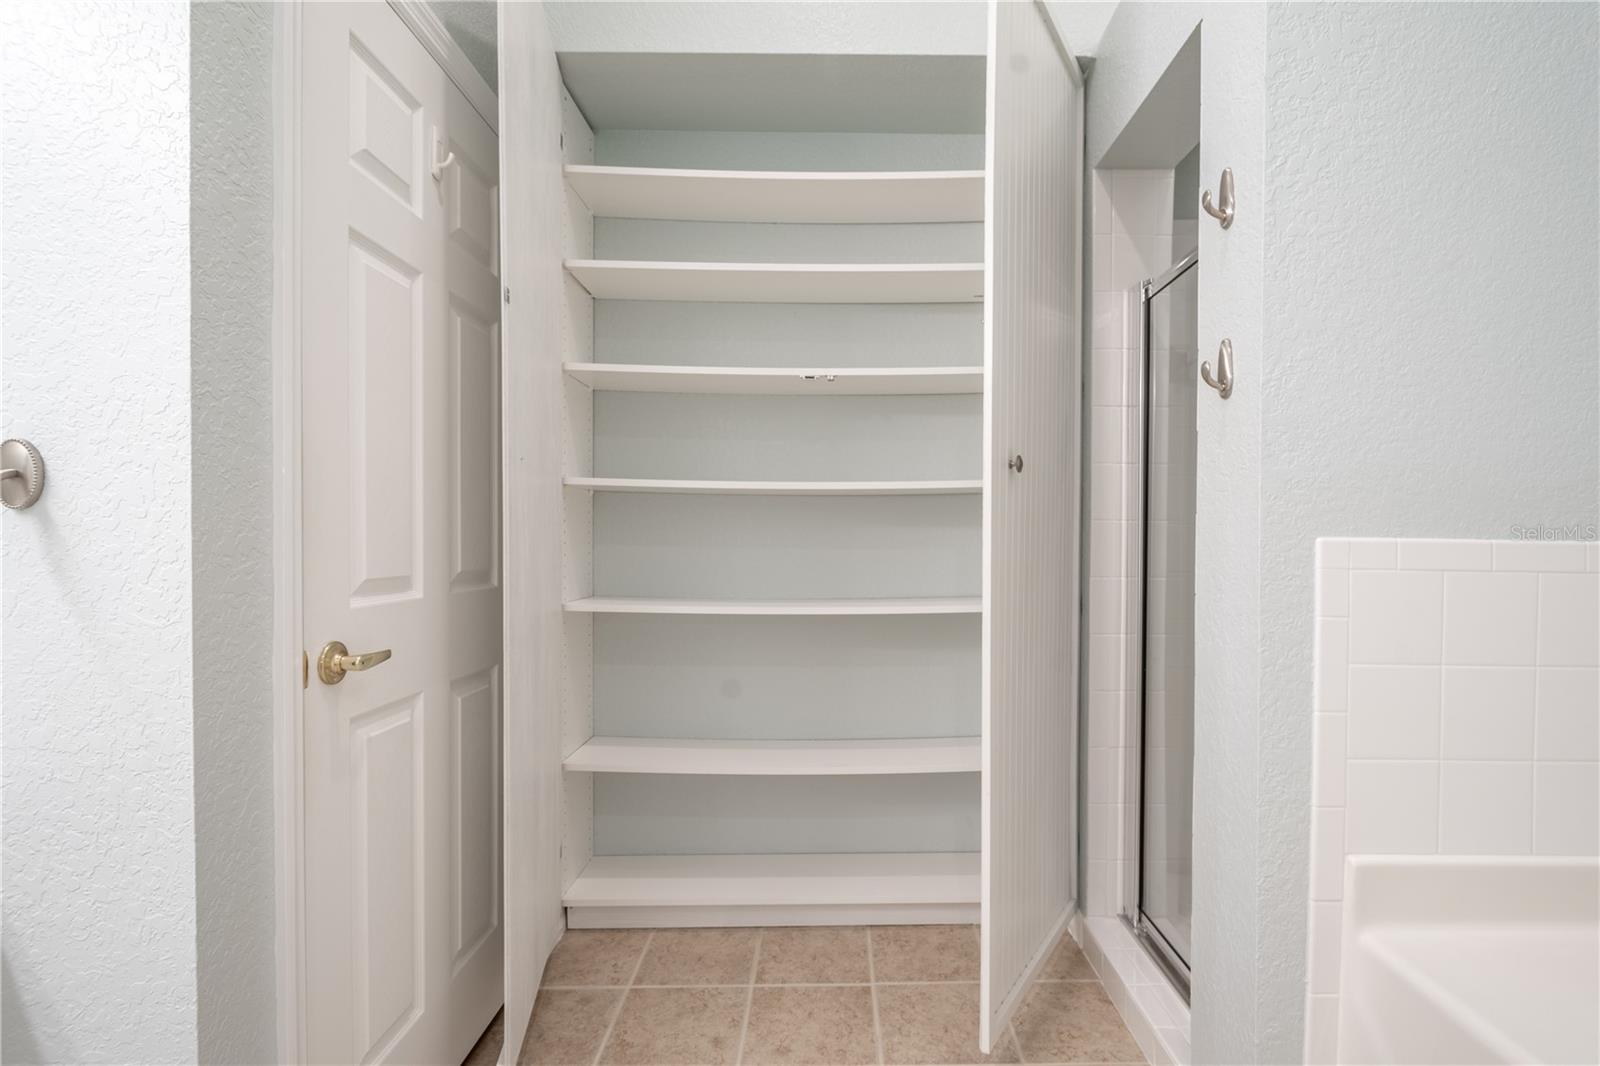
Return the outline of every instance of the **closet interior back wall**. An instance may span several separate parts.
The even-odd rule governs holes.
[[[566,598],[593,606],[567,615],[566,757],[598,738],[620,738],[586,765],[650,767],[658,757],[668,772],[566,772],[564,884],[572,907],[602,899],[607,871],[591,857],[810,854],[847,869],[850,854],[971,855],[980,847],[980,810],[976,752],[980,705],[982,383],[827,389],[809,395],[703,391],[654,378],[605,388],[604,366],[786,368],[978,368],[982,362],[982,305],[956,280],[939,302],[829,303],[597,298],[568,276],[568,363],[600,364],[588,385],[567,380]],[[820,223],[680,220],[597,216],[569,189],[567,255],[595,263],[981,264],[983,222]],[[981,171],[983,136],[592,130],[568,98],[566,163],[740,171]],[[611,612],[622,602],[779,603],[773,617]],[[674,772],[686,747],[648,748],[648,740],[707,742],[692,749],[703,760],[732,745],[747,774]],[[848,777],[791,772],[830,742],[886,744],[852,752]],[[854,613],[858,606],[931,599],[955,613]],[[780,605],[823,600],[843,604],[828,616],[785,617]],[[799,494],[794,483],[851,483],[850,494]],[[760,902],[756,886],[727,902]],[[577,924],[608,924],[595,907]],[[783,741],[823,744],[783,752]],[[618,925],[639,918],[616,910]]]

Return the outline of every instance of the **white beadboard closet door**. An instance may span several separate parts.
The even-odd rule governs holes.
[[[560,871],[561,814],[560,715],[562,664],[561,528],[552,518],[561,514],[562,260],[561,80],[541,3],[498,4],[501,77],[502,266],[508,302],[503,303],[503,418],[505,625],[504,751],[505,1007],[501,1063],[517,1062],[545,961],[563,931]]]
[[[1082,80],[1041,4],[990,1],[986,165],[985,471],[984,538],[981,1047],[986,1053],[999,1043],[1033,976],[1067,925],[1075,903],[1078,541],[1081,344]],[[1007,465],[1020,455],[1020,472]]]

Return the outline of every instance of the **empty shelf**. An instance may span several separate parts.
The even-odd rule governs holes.
[[[984,379],[982,367],[790,368],[752,367],[681,366],[609,363],[566,363],[566,374],[595,389],[610,391],[724,394],[823,395],[932,395],[982,393]]]
[[[979,898],[979,856],[975,853],[906,853],[900,854],[726,855],[674,856],[595,856],[565,893],[562,902],[569,907],[606,907],[851,906],[976,903]]]
[[[733,171],[569,165],[565,169],[568,182],[596,216],[608,217],[711,221],[831,223],[975,222],[983,219],[984,174],[981,170],[902,172],[811,172]]]
[[[581,477],[567,477],[564,483],[570,487],[602,492],[725,495],[871,496],[906,495],[950,495],[982,492],[982,480],[926,480],[859,482],[791,481],[726,481]]]
[[[566,261],[566,268],[595,298],[620,300],[791,303],[940,303],[981,301],[983,289],[983,264],[854,264],[712,263],[584,259]]]
[[[977,772],[980,768],[980,740],[976,737],[903,739],[758,741],[754,740],[692,740],[625,737],[594,737],[564,760],[566,769],[586,772],[756,776],[779,775],[885,775]]]
[[[614,614],[669,614],[692,615],[784,616],[912,615],[981,613],[980,597],[910,598],[891,599],[723,600],[697,600],[650,598],[591,597],[567,602],[564,607],[568,612]]]

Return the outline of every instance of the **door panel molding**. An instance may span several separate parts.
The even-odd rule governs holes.
[[[305,428],[304,307],[306,201],[302,174],[310,137],[304,79],[309,48],[306,7],[281,3],[273,11],[273,304],[272,319],[273,607],[274,881],[277,1061],[302,1064],[308,1057],[307,865],[305,691],[305,593],[303,436]],[[377,133],[390,135],[356,158],[361,145],[349,145],[352,166],[383,189],[362,206],[364,221],[411,207],[437,193],[427,167],[436,129],[459,145],[476,146],[477,160],[466,188],[447,168],[444,189],[451,197],[452,245],[468,255],[449,259],[451,263],[472,261],[484,280],[463,280],[463,307],[488,302],[493,316],[498,287],[492,275],[498,264],[498,179],[490,176],[497,148],[483,131],[497,132],[498,106],[494,90],[483,81],[425,4],[395,0],[388,5],[398,17],[396,31],[416,40],[458,93],[436,117],[417,110],[405,125],[386,124]],[[469,901],[472,941],[454,960],[455,975],[489,960],[483,949],[504,924],[499,878],[493,875],[486,916],[480,890]],[[491,759],[498,763],[503,725],[497,632],[491,676]],[[371,67],[367,89],[378,93],[396,88],[372,42],[363,39],[358,59]],[[371,1033],[379,1048],[393,1043],[408,1026],[401,1016],[386,1034]],[[403,160],[401,189],[376,179],[391,177],[386,161]],[[440,326],[429,318],[413,324],[419,335]],[[498,352],[499,324],[492,323],[490,353]],[[494,592],[499,568],[491,562],[487,591]],[[498,388],[499,370],[495,355],[490,388]],[[470,853],[481,866],[481,838]],[[375,701],[393,710],[393,696]],[[490,862],[500,860],[497,842]],[[463,123],[484,124],[470,132]]]

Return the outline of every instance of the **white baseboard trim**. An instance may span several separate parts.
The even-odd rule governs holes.
[[[731,927],[824,925],[964,924],[977,924],[980,907],[976,904],[887,904],[883,905],[749,906],[684,907],[567,907],[567,925],[568,929]]]

